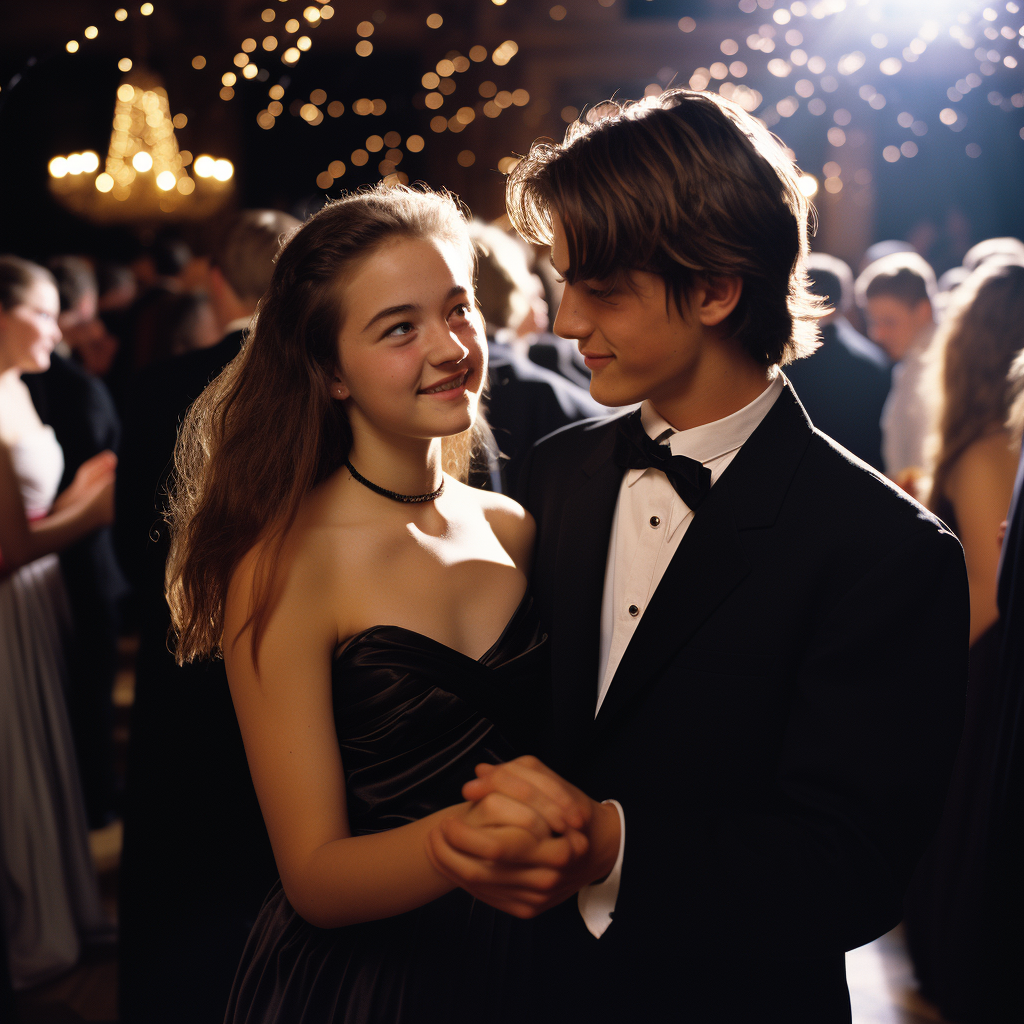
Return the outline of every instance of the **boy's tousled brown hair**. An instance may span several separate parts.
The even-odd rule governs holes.
[[[169,489],[170,550],[166,572],[166,589],[176,640],[175,656],[179,664],[221,652],[225,599],[231,576],[243,556],[263,539],[247,621],[254,664],[272,608],[272,588],[283,542],[305,495],[344,464],[353,440],[343,405],[331,397],[330,388],[339,360],[338,342],[344,319],[344,285],[357,265],[393,237],[438,238],[464,250],[471,275],[475,259],[462,210],[450,195],[401,187],[379,186],[329,203],[290,237],[278,256],[270,285],[259,304],[250,333],[240,352],[193,404],[182,426],[175,451],[175,469]],[[465,479],[475,435],[472,430],[443,440],[444,470]]]
[[[599,104],[588,118],[571,124],[561,145],[539,140],[509,174],[506,193],[509,216],[517,230],[532,243],[551,244],[553,216],[565,225],[570,260],[567,281],[607,279],[622,271],[641,270],[661,276],[682,314],[684,301],[701,279],[737,275],[744,282],[740,299],[724,326],[759,364],[771,367],[811,353],[817,345],[817,321],[826,309],[809,291],[804,264],[815,211],[799,187],[797,171],[773,135],[738,106],[714,94],[675,89],[637,102]]]

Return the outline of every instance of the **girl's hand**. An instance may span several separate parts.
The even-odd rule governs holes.
[[[476,802],[459,805],[453,817],[457,818],[467,827],[475,829],[517,829],[524,833],[522,840],[530,845],[551,838],[555,831],[543,815],[532,807],[495,790]],[[558,830],[564,831],[564,825]]]

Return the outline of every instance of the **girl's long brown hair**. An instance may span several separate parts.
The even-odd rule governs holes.
[[[936,354],[939,359],[944,403],[939,428],[938,447],[929,506],[934,510],[942,497],[953,465],[969,446],[979,439],[1003,429],[1008,416],[1013,388],[1008,378],[1015,356],[1024,346],[1024,266],[1005,263],[985,263],[957,290],[954,303],[936,338]]]
[[[279,254],[270,287],[262,299],[242,351],[205,390],[186,416],[176,445],[168,515],[171,538],[165,581],[179,663],[221,654],[225,598],[232,574],[244,555],[261,539],[266,539],[256,565],[249,616],[241,632],[251,626],[251,650],[254,663],[272,608],[272,585],[284,539],[305,495],[339,468],[349,453],[352,436],[342,404],[330,398],[329,388],[338,365],[338,339],[343,319],[342,300],[345,275],[389,238],[397,236],[443,238],[462,248],[472,269],[474,258],[463,212],[450,195],[401,187],[378,187],[330,203],[293,234]],[[443,441],[444,471],[465,479],[473,446],[472,430]]]

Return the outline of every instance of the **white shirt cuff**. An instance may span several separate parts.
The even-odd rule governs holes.
[[[620,823],[620,843],[616,861],[609,875],[601,882],[586,886],[578,892],[578,907],[588,931],[596,938],[600,938],[611,924],[619,890],[626,832],[623,808],[616,800],[610,799],[602,802],[614,806],[618,812]]]

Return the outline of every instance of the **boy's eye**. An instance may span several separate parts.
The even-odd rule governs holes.
[[[606,298],[612,294],[614,290],[614,286],[600,287],[595,287],[588,284],[585,284],[588,294],[596,298]]]

